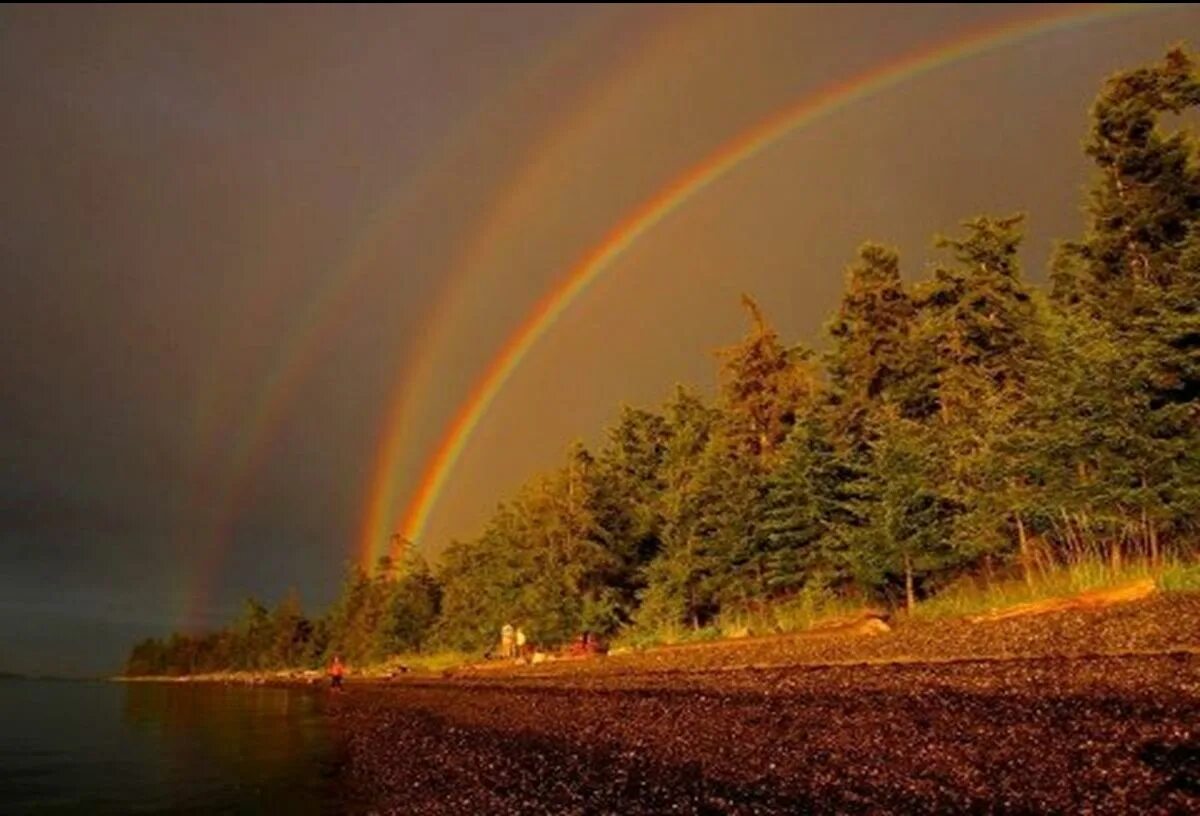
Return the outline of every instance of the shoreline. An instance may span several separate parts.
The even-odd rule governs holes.
[[[992,619],[900,620],[891,625],[861,626],[861,620],[796,633],[617,651],[603,657],[548,659],[530,664],[495,661],[459,664],[438,670],[418,666],[398,672],[392,664],[349,671],[346,684],[357,686],[402,686],[410,682],[520,682],[533,679],[586,678],[651,672],[659,674],[782,668],[793,669],[1025,661],[1053,658],[1075,659],[1200,654],[1200,593],[1153,594],[1101,607],[1052,609],[1046,614],[996,617]],[[174,676],[112,677],[113,682],[269,686],[318,688],[329,685],[323,670],[287,670],[223,672]]]
[[[307,687],[319,686],[329,679],[321,672],[302,672],[281,670],[277,672],[220,672],[191,675],[156,675],[134,676],[117,675],[106,678],[109,682],[122,683],[151,683],[181,685],[202,684]]]
[[[382,670],[349,674],[345,693],[329,693],[328,679],[319,671],[238,672],[163,678],[118,678],[123,682],[282,687],[321,692],[319,705],[340,755],[336,781],[341,812],[380,814],[662,813],[1023,812],[1190,812],[1200,808],[1200,593],[1176,593],[1099,608],[1080,608],[991,620],[905,621],[867,635],[855,627],[699,644],[529,665],[465,665],[449,671],[412,671],[388,678]]]

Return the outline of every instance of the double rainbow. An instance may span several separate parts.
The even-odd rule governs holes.
[[[654,194],[621,220],[571,266],[555,286],[543,294],[493,358],[451,420],[423,469],[420,481],[396,529],[383,511],[391,501],[397,452],[391,444],[380,457],[368,495],[363,532],[358,545],[360,563],[371,565],[394,530],[410,541],[419,543],[439,498],[462,453],[494,400],[529,352],[579,296],[637,240],[723,176],[795,132],[845,108],[942,67],[1034,37],[1146,11],[1147,5],[1091,5],[1060,8],[983,27],[913,52],[825,88],[782,109],[737,136]],[[382,437],[395,440],[404,430],[395,426],[402,412],[392,411]]]

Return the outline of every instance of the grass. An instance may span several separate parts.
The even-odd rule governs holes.
[[[419,672],[436,673],[477,661],[480,657],[476,654],[458,651],[438,651],[440,652],[422,653],[393,656],[383,663],[373,665],[363,670],[362,674],[368,676],[387,676],[402,669]]]
[[[1173,562],[1164,569],[1158,580],[1159,588],[1165,592],[1200,592],[1200,562],[1185,563],[1181,562]]]
[[[847,599],[823,591],[802,591],[793,597],[747,613],[724,615],[717,619],[716,627],[724,637],[738,637],[751,635],[782,634],[803,631],[830,619],[847,615],[864,609],[864,602],[860,599]]]
[[[913,619],[939,619],[961,617],[984,613],[1025,603],[1123,585],[1134,581],[1152,578],[1162,592],[1200,591],[1200,563],[1171,559],[1155,565],[1146,559],[1126,559],[1116,565],[1094,554],[1064,562],[1056,562],[1037,572],[1030,584],[1019,578],[987,582],[971,577],[961,579],[938,593],[917,603],[912,614]]]
[[[1200,592],[1200,561],[1172,557],[1155,564],[1144,558],[1125,558],[1116,565],[1098,553],[1089,553],[1063,561],[1044,562],[1029,585],[1020,577],[1009,577],[988,581],[976,576],[964,577],[917,603],[911,615],[913,620],[933,620],[966,617],[998,610],[1028,602],[1075,595],[1083,592],[1114,587],[1149,578],[1153,579],[1161,592]],[[725,615],[698,630],[679,624],[628,629],[613,641],[614,648],[646,649],[656,646],[700,642],[767,634],[805,631],[828,620],[860,611],[865,606],[861,600],[840,598],[830,593],[805,591],[788,600],[748,613]]]
[[[826,620],[849,614],[862,609],[864,605],[861,600],[844,599],[828,592],[816,591],[802,591],[788,600],[760,606],[751,610],[722,614],[708,624],[698,629],[678,623],[671,623],[650,627],[632,627],[619,633],[612,643],[612,648],[644,649],[660,646],[714,641],[764,635],[793,633],[808,629]]]

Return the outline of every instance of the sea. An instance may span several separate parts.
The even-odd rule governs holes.
[[[336,813],[344,809],[338,782],[343,756],[323,708],[327,692],[307,689],[205,684],[0,679],[0,814],[87,814]]]

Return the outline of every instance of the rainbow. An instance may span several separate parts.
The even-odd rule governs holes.
[[[200,559],[193,567],[179,616],[185,628],[196,628],[204,617],[203,611],[230,542],[230,533],[253,480],[266,460],[285,412],[333,337],[353,318],[354,295],[368,277],[376,261],[377,247],[412,209],[422,206],[430,190],[456,169],[457,162],[489,117],[510,108],[515,100],[564,67],[597,38],[609,37],[621,21],[619,15],[604,12],[581,19],[550,47],[529,59],[497,94],[479,105],[456,129],[436,158],[425,163],[414,177],[383,195],[364,224],[355,230],[336,259],[282,339],[244,418],[231,428],[223,419],[221,408],[211,396],[199,403],[192,419],[193,455],[201,460],[203,489],[193,489],[183,516],[189,519],[216,513],[201,535],[209,545],[196,548],[190,540],[187,549],[201,551]],[[240,321],[248,320],[258,309],[267,308],[276,293],[261,285],[241,304]],[[394,398],[389,401],[389,424],[407,426],[410,412]],[[424,322],[423,334],[440,324],[446,310],[440,307]],[[209,379],[215,380],[219,375],[220,355],[214,355]],[[262,257],[244,260],[247,271],[263,265]],[[405,368],[420,367],[421,358],[413,357]],[[203,394],[215,394],[217,389],[209,388]]]
[[[382,443],[377,447],[370,471],[368,501],[360,529],[358,563],[369,570],[381,553],[381,545],[392,539],[392,503],[399,487],[396,479],[411,452],[408,445],[419,409],[438,371],[436,349],[445,342],[456,321],[452,318],[470,290],[471,275],[485,265],[488,251],[514,230],[522,217],[519,201],[530,190],[530,178],[536,176],[547,153],[588,127],[592,113],[606,95],[620,93],[652,57],[661,57],[671,45],[686,41],[692,30],[712,16],[710,8],[697,7],[682,15],[675,13],[653,22],[632,55],[614,73],[587,90],[587,98],[577,106],[583,112],[566,115],[523,152],[521,169],[495,198],[493,205],[458,257],[447,277],[451,282],[423,321],[422,332],[428,339],[412,352],[388,396]]]
[[[558,284],[544,294],[495,355],[460,406],[423,469],[419,483],[403,515],[399,531],[404,538],[419,543],[432,511],[460,456],[491,404],[532,348],[597,277],[625,253],[632,244],[713,183],[789,135],[840,110],[939,68],[1040,35],[1143,12],[1152,7],[1140,5],[1090,5],[1062,8],[992,24],[918,50],[840,82],[835,83],[776,112],[740,134],[662,188],[623,218],[569,268]],[[360,561],[370,563],[382,537],[375,535],[382,506],[391,498],[393,462],[385,455],[377,466],[367,501],[371,538],[360,541]],[[385,438],[392,438],[400,431],[393,426],[385,428]],[[394,413],[387,421],[399,421]]]

